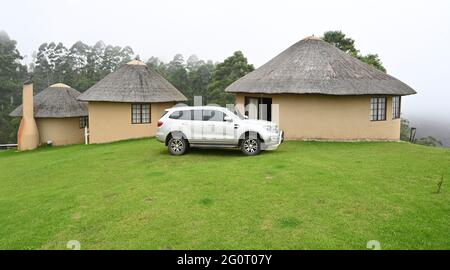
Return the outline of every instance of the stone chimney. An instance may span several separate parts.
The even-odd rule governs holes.
[[[18,133],[18,149],[21,151],[27,150],[31,150],[37,148],[39,144],[39,135],[36,123],[34,116],[33,91],[33,84],[31,80],[28,81],[23,84],[23,96],[22,109],[23,107],[22,117],[19,128]]]

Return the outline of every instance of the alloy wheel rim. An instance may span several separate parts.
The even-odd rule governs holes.
[[[171,146],[170,144],[172,150],[175,152],[179,152],[183,150],[184,146],[182,140],[178,139],[174,139],[173,141],[172,139]]]
[[[250,153],[254,153],[257,149],[257,144],[256,140],[252,139],[247,139],[244,143],[244,148],[246,152]]]

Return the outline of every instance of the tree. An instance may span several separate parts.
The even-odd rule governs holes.
[[[21,95],[22,83],[25,78],[26,72],[26,67],[20,62],[23,58],[16,47],[16,40],[11,40],[6,32],[0,30],[0,143],[12,143],[16,142],[16,137],[18,126],[18,119],[16,119],[9,117],[9,113],[21,102]]]
[[[100,69],[104,71],[109,73],[115,70],[130,61],[131,61],[134,52],[133,51],[129,46],[122,48],[118,46],[107,45],[104,49],[101,61]]]
[[[221,63],[215,64],[210,60],[206,61],[199,59],[195,54],[188,57],[187,61],[184,61],[184,57],[180,54],[176,54],[170,62],[166,64],[156,57],[150,57],[146,63],[148,67],[155,70],[166,79],[170,82],[187,97],[187,104],[192,105],[195,96],[201,96],[203,100],[203,104],[214,103],[224,105],[230,103],[234,103],[234,95],[227,93],[223,90],[230,84],[240,78],[249,72],[254,70],[253,66],[247,63],[247,60],[242,53],[238,51],[226,59]]]
[[[50,85],[58,82],[62,82],[72,86],[76,89],[82,91],[87,89],[105,76],[131,60],[134,53],[131,47],[127,46],[123,47],[118,46],[108,45],[101,41],[97,41],[92,47],[80,41],[78,41],[68,49],[61,43],[57,44],[53,42],[42,44],[35,55],[32,66],[35,74],[34,79],[36,92],[40,91]]]
[[[37,52],[33,53],[33,61],[30,65],[30,69],[34,74],[33,80],[34,84],[34,95],[52,84],[60,82],[70,85],[76,89],[82,91],[87,89],[111,72],[112,72],[132,59],[134,53],[131,47],[127,46],[123,47],[118,46],[108,45],[101,41],[91,46],[78,41],[68,49],[62,43],[46,42],[40,45]],[[16,42],[10,39],[8,35],[4,32],[0,32],[0,122],[1,126],[0,133],[0,142],[15,141],[18,123],[17,119],[11,119],[8,115],[16,106],[20,104],[20,90],[27,70],[25,66],[20,63],[22,59],[16,47]]]
[[[80,41],[78,41],[70,47],[69,52],[67,57],[67,61],[71,68],[71,76],[66,77],[71,80],[65,82],[69,85],[73,87],[78,90],[83,91],[87,89],[92,85],[92,81],[87,75],[87,71],[86,67],[88,63],[88,54],[91,50],[90,46]]]
[[[195,55],[190,55],[186,62],[186,67],[189,72],[194,71],[195,71],[199,68],[205,64],[206,63],[202,60],[199,60],[197,56]]]
[[[201,96],[206,98],[208,90],[208,86],[211,80],[213,72],[215,67],[212,61],[208,60],[209,61],[200,60],[196,55],[191,55],[186,62],[181,54],[177,54],[167,65],[158,58],[153,56],[148,59],[146,63],[148,67],[153,69],[170,82],[187,97],[186,103],[193,106],[193,100],[194,96]]]
[[[35,79],[34,83],[35,85],[36,91],[40,91],[45,88],[56,82],[68,81],[66,77],[71,75],[71,67],[67,57],[69,50],[61,43],[57,43],[51,42],[49,43],[44,43],[40,46],[35,58],[34,69]]]
[[[443,145],[442,142],[431,136],[426,136],[428,137],[423,137],[419,139],[413,139],[412,143],[417,144],[428,146],[431,146],[438,147]],[[406,119],[401,119],[401,128],[400,139],[403,141],[410,141],[411,131],[410,122]]]
[[[373,66],[383,72],[386,73],[386,70],[382,64],[382,63],[377,54],[368,54],[364,56],[358,55],[357,58],[362,61],[368,64]]]
[[[236,51],[233,55],[227,58],[221,63],[217,64],[213,74],[211,82],[208,87],[207,103],[213,103],[218,104],[223,106],[227,104],[234,104],[234,95],[230,93],[224,92],[225,88],[238,79],[242,77],[248,73],[254,70],[253,65],[249,64],[246,58],[241,51]]]
[[[355,47],[354,45],[355,41],[353,39],[346,37],[346,36],[343,32],[339,31],[329,31],[325,32],[322,38],[325,41],[331,44],[332,44],[343,51],[352,55],[356,55],[358,52]]]
[[[192,104],[194,96],[199,96],[203,97],[204,104],[208,95],[208,86],[212,80],[213,74],[215,67],[211,60],[206,62],[202,61],[199,61],[190,67],[192,68],[188,68],[189,71],[188,76],[191,92],[188,98],[188,104]],[[189,67],[189,62],[188,65]]]
[[[171,83],[187,97],[192,97],[191,90],[188,78],[188,72],[186,69],[184,58],[181,54],[176,54],[172,60],[167,64],[165,72],[165,78]]]
[[[360,54],[360,51],[356,49],[355,44],[355,40],[346,36],[342,31],[328,31],[324,33],[322,39],[325,41],[335,46],[343,51],[364,62],[368,64],[373,66],[383,72],[386,72],[386,70],[382,64],[381,60],[377,54],[370,54],[364,55]]]
[[[158,58],[153,56],[151,57],[150,57],[146,63],[146,65],[156,70],[157,69],[158,69],[160,65],[164,65],[164,63]]]

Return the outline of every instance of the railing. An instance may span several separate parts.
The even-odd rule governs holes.
[[[0,150],[4,150],[13,148],[17,148],[17,144],[0,144]]]

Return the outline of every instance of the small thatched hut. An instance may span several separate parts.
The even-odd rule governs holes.
[[[399,140],[400,134],[400,107],[401,96],[417,93],[412,88],[397,79],[374,68],[316,37],[308,37],[296,43],[259,68],[236,81],[226,88],[227,92],[236,93],[236,103],[245,108],[245,113],[251,118],[258,118],[278,121],[280,127],[284,130],[286,139],[319,139],[342,140],[374,139],[379,140]]]
[[[89,139],[91,143],[102,143],[133,138],[149,137],[156,135],[157,122],[165,109],[172,107],[175,103],[187,100],[185,96],[181,93],[171,84],[155,71],[150,69],[142,62],[138,60],[133,60],[107,76],[86,91],[77,98],[79,100],[88,102],[89,116]]]
[[[45,89],[33,97],[32,84],[28,84],[29,89],[24,88],[23,105],[18,106],[15,110],[10,113],[10,116],[17,117],[24,117],[24,111],[29,112],[30,119],[34,118],[36,123],[38,136],[39,140],[39,144],[46,144],[51,141],[53,145],[62,145],[82,143],[84,140],[84,128],[87,122],[88,110],[87,103],[76,100],[81,93],[67,85],[60,83],[56,83]],[[24,144],[28,144],[27,140],[20,140],[20,137],[18,141]],[[24,108],[24,106],[28,106],[31,108]],[[24,90],[30,90],[27,92]],[[19,137],[21,134],[19,131]]]

